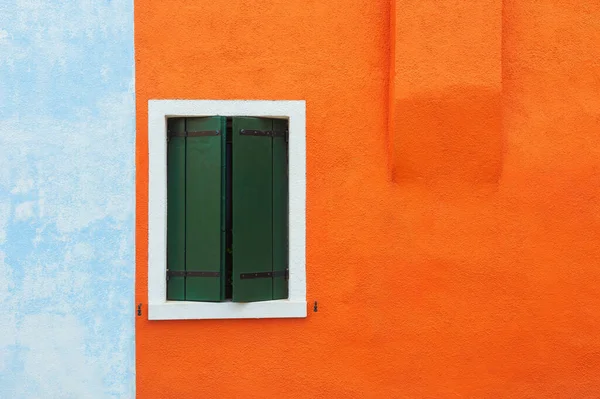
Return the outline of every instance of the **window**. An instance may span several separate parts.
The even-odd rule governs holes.
[[[245,117],[214,117],[169,118],[167,124],[167,300],[252,302],[288,298],[287,239],[287,197],[288,178],[287,145],[288,119]]]
[[[303,101],[263,101],[155,100],[149,102],[149,235],[148,298],[150,319],[306,317],[305,253],[305,106]]]

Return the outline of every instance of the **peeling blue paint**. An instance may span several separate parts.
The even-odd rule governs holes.
[[[0,8],[0,319],[0,398],[131,398],[135,396],[134,349],[134,171],[133,8],[131,0],[106,2],[21,0]]]

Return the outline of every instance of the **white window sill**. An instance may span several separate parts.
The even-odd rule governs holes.
[[[163,303],[153,304],[149,304],[148,315],[149,320],[168,320],[191,319],[238,319],[261,318],[303,318],[307,316],[307,308],[306,301],[295,301],[287,300],[279,300],[245,303],[223,302],[200,302],[178,301],[167,301]]]

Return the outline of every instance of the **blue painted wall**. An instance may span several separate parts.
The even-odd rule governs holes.
[[[0,0],[0,398],[132,398],[135,390],[133,277],[134,273],[134,150],[133,13],[132,0]]]

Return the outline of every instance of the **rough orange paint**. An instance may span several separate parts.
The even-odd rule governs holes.
[[[393,15],[393,55],[391,68],[391,115],[390,133],[392,152],[392,173],[394,181],[415,180],[434,180],[456,178],[477,183],[498,181],[502,157],[502,0],[454,1],[424,0],[398,0]]]
[[[201,2],[141,0],[135,2],[137,113],[137,302],[146,304],[147,268],[147,100],[152,98],[265,99],[307,99],[307,249],[308,301],[319,301],[319,311],[299,320],[151,321],[136,317],[137,389],[138,398],[285,398],[558,397],[600,397],[600,204],[600,4],[593,0],[502,1],[502,95],[460,83],[447,90],[433,89],[425,96],[411,98],[415,106],[391,104],[399,116],[405,111],[424,118],[423,133],[435,128],[440,134],[432,138],[420,133],[418,123],[409,128],[421,137],[402,137],[407,147],[389,157],[388,114],[390,50],[401,37],[390,36],[390,5],[388,0],[317,1],[259,0]],[[495,126],[488,132],[482,120],[494,112],[471,110],[471,104],[482,104],[487,95],[492,103],[501,102],[501,138]],[[398,1],[394,9],[407,15],[424,12],[419,3]],[[431,125],[436,111],[456,125],[451,128]],[[404,172],[396,182],[390,180],[389,167],[399,164]],[[465,8],[463,18],[478,17]]]

